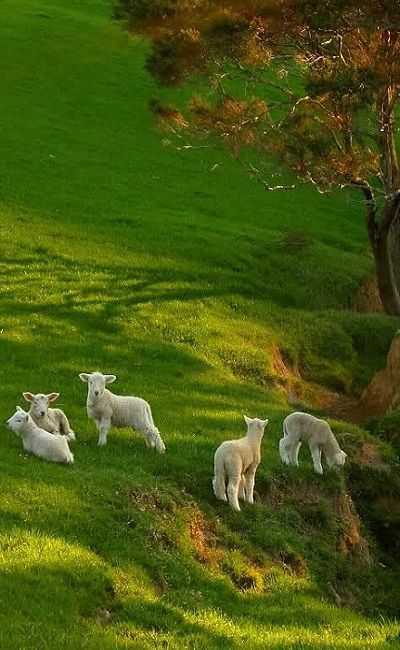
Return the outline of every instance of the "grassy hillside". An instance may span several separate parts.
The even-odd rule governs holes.
[[[344,475],[315,477],[307,452],[303,452],[301,470],[283,470],[277,454],[282,418],[289,411],[283,391],[273,390],[286,382],[283,361],[310,382],[356,394],[382,363],[399,321],[381,315],[365,316],[348,310],[352,296],[372,268],[357,195],[321,197],[306,189],[294,193],[268,194],[240,172],[225,152],[211,149],[181,153],[162,147],[147,106],[150,99],[161,94],[143,70],[146,44],[131,39],[109,20],[110,4],[107,0],[3,0],[0,6],[1,61],[0,155],[0,336],[1,422],[22,402],[22,391],[57,392],[77,434],[74,467],[58,467],[23,454],[20,440],[3,426],[0,438],[0,624],[0,647],[45,648],[236,648],[373,648],[396,647],[400,627],[395,623],[398,574],[394,563],[379,567],[380,552],[367,529],[361,528],[347,496],[352,472],[362,474],[359,484],[374,482],[381,469],[361,468],[357,450],[367,438],[353,427],[336,425],[340,440],[353,459]],[[85,389],[77,373],[96,369],[118,375],[115,392],[141,395],[149,401],[168,448],[164,457],[147,452],[141,437],[126,430],[111,431],[106,449],[98,449],[94,425],[86,418]],[[271,418],[257,479],[258,504],[235,514],[214,500],[211,489],[213,451],[222,440],[244,433],[243,414]],[[392,463],[391,450],[385,447],[386,462]]]

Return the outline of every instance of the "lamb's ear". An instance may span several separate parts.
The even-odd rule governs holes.
[[[245,415],[244,414],[244,419],[247,426],[249,426],[252,421],[252,419]]]
[[[115,381],[117,377],[114,375],[110,374],[108,375],[104,375],[105,380],[106,384],[111,383]]]
[[[81,373],[80,372],[79,377],[83,382],[88,382],[89,378],[90,375],[87,373]]]
[[[23,392],[22,394],[26,401],[31,402],[33,402],[35,397],[36,396],[29,392]]]
[[[49,402],[53,402],[56,401],[60,394],[55,392],[55,393],[48,394],[47,396],[46,396]]]
[[[268,419],[264,419],[266,420],[261,420],[262,424],[262,427],[265,428],[269,421]]]
[[[16,411],[23,411],[23,410],[18,404],[16,407]]]

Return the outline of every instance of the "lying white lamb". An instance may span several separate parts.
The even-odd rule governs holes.
[[[214,461],[214,468],[213,489],[216,497],[221,500],[228,501],[233,510],[240,511],[239,498],[244,499],[249,503],[254,503],[253,495],[255,478],[255,474],[261,458],[261,442],[268,420],[251,419],[244,415],[247,426],[247,435],[240,439],[223,442],[215,452]],[[225,481],[228,476],[228,484],[227,491]]]
[[[155,448],[160,453],[165,453],[165,446],[158,430],[153,421],[150,405],[144,400],[138,397],[128,396],[118,396],[107,390],[106,385],[115,381],[116,375],[104,375],[98,371],[93,373],[79,373],[80,380],[88,383],[87,408],[88,417],[95,421],[99,432],[98,446],[106,446],[107,433],[111,425],[118,428],[125,427],[130,427],[143,433],[148,448]]]
[[[341,450],[328,423],[309,414],[301,412],[294,412],[285,418],[283,425],[284,436],[279,443],[279,451],[282,460],[285,464],[298,466],[298,456],[300,447],[303,442],[307,442],[310,449],[314,465],[315,472],[323,475],[323,470],[321,462],[321,453],[323,452],[329,466],[332,470],[337,470],[344,465],[347,455],[344,451]]]
[[[67,417],[64,412],[60,409],[49,408],[49,404],[57,400],[60,393],[52,393],[47,395],[43,394],[33,394],[29,392],[24,392],[23,396],[25,400],[31,403],[29,414],[38,427],[44,429],[52,434],[59,433],[66,436],[69,441],[75,441],[75,433],[71,428]]]
[[[53,434],[37,426],[29,414],[17,405],[15,413],[6,423],[9,428],[22,437],[24,450],[48,461],[59,462],[74,463],[74,458],[69,449],[66,437],[58,434]]]

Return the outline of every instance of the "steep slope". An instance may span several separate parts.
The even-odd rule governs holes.
[[[352,471],[358,486],[392,474],[393,457],[387,447],[387,468],[370,468],[356,455],[367,438],[359,430],[338,424],[335,430],[354,460],[344,475],[315,477],[306,451],[299,470],[283,470],[276,452],[283,417],[289,410],[284,389],[288,370],[299,375],[305,397],[313,398],[314,384],[356,395],[383,362],[398,321],[382,315],[368,316],[349,311],[352,295],[372,269],[359,206],[351,196],[318,197],[306,189],[296,194],[267,195],[240,172],[224,151],[179,152],[163,147],[146,105],[159,92],[143,69],[146,44],[131,39],[109,20],[110,4],[102,0],[4,1],[0,7],[2,99],[0,103],[0,248],[1,252],[0,333],[1,421],[7,420],[24,390],[49,392],[56,389],[78,435],[74,468],[56,467],[23,454],[20,441],[3,427],[0,443],[2,525],[0,531],[1,647],[236,647],[246,641],[251,647],[378,648],[395,642],[400,628],[385,617],[396,615],[397,564],[378,567],[383,554],[360,521],[350,499]],[[96,368],[117,374],[116,392],[138,394],[149,400],[168,447],[165,458],[148,453],[141,438],[125,430],[111,432],[106,449],[97,449],[94,429],[85,414],[85,388],[76,375]],[[258,504],[237,515],[215,501],[211,492],[212,456],[219,441],[243,434],[242,414],[271,418],[257,481]]]

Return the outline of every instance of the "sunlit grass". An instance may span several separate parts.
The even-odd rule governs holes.
[[[24,648],[166,648],[367,648],[395,647],[399,627],[385,619],[388,606],[382,568],[367,569],[335,551],[341,524],[330,512],[318,511],[323,527],[310,524],[291,502],[274,505],[267,500],[272,489],[283,480],[295,491],[310,484],[337,496],[346,489],[343,476],[314,477],[306,451],[302,454],[302,470],[283,470],[277,452],[282,419],[288,409],[283,394],[274,390],[273,349],[281,348],[310,380],[357,392],[381,364],[398,321],[387,317],[359,315],[347,310],[353,293],[372,268],[359,204],[349,195],[323,198],[306,189],[298,193],[268,194],[243,175],[224,151],[212,149],[185,153],[163,148],[146,105],[159,91],[143,70],[145,44],[131,38],[109,20],[110,4],[107,0],[4,0],[0,7],[1,62],[0,155],[0,368],[1,390],[0,421],[4,422],[22,401],[22,391],[57,392],[77,434],[74,467],[58,467],[23,454],[21,440],[3,426],[0,438],[0,646]],[[139,433],[112,429],[106,449],[98,449],[94,424],[86,419],[85,389],[77,373],[96,369],[117,374],[114,391],[148,398],[167,446],[166,456],[149,454]],[[215,501],[211,488],[213,452],[221,440],[244,435],[243,414],[270,418],[257,479],[258,503],[237,514]],[[356,596],[341,607],[334,606],[328,581],[353,586]],[[304,247],[286,247],[285,233],[306,232]],[[395,569],[387,572],[388,593],[395,593]]]

